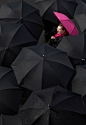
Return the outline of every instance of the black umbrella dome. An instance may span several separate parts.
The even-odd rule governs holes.
[[[43,20],[47,20],[51,22],[53,22],[57,24],[58,22],[58,21],[55,17],[53,13],[53,11],[62,13],[68,16],[69,18],[73,18],[75,10],[77,6],[77,2],[74,0],[41,0],[43,1],[39,0],[36,0],[35,2],[38,6],[40,13],[43,19]]]
[[[85,4],[86,2],[85,0],[82,0]]]
[[[71,19],[73,23],[74,23],[78,30],[80,34],[84,32],[86,28],[86,22],[85,24],[86,20],[86,15],[84,14],[80,14],[75,16],[73,17],[75,18]]]
[[[82,98],[85,94],[86,96],[86,65],[77,65],[76,68],[76,74],[73,79],[71,83],[71,88],[70,88],[72,92],[74,92],[82,95]]]
[[[67,52],[67,53],[71,60],[73,65],[80,64],[82,64],[86,62],[85,60],[86,58],[86,48],[85,50],[86,46],[86,34],[85,33],[81,33],[81,34],[73,36],[63,36],[63,37],[60,43],[57,47],[57,49],[59,49],[65,52]]]
[[[82,116],[82,114],[86,114],[86,110],[83,102],[81,96],[72,92],[66,90],[58,86],[57,87],[53,87],[42,90],[41,91],[33,92],[19,111],[19,114],[22,121],[22,124],[25,125],[27,123],[29,125],[45,125],[51,125],[51,124],[55,125],[59,124],[60,125],[74,125],[74,123],[80,125],[85,125],[85,121]]]
[[[75,11],[74,16],[74,17],[80,14],[86,14],[86,3],[85,3],[81,0],[79,0],[78,5]]]
[[[32,35],[34,37],[38,40],[40,36],[42,31],[44,28],[42,20],[39,13],[39,10],[33,7],[24,1],[20,0],[22,1],[18,1],[9,3],[3,4],[0,10],[0,21],[8,22],[12,23],[16,23],[23,24],[28,30]]]
[[[19,87],[18,87],[16,79],[12,69],[11,68],[7,68],[3,67],[0,66],[0,114],[11,115],[17,114],[18,112],[19,107],[20,103],[23,93],[23,89],[22,89]]]
[[[22,125],[22,123],[19,116],[15,115],[16,116],[6,115],[1,115],[1,125]]]
[[[25,87],[32,90],[39,90],[41,89],[50,87],[58,84],[64,87],[67,87],[68,83],[72,76],[75,72],[71,63],[66,53],[63,52],[54,48],[55,47],[50,46],[47,44],[41,44],[43,45],[38,45],[30,47],[23,48],[17,57],[14,61],[11,66],[13,69],[19,86],[20,84],[23,87]],[[65,73],[66,71],[66,75]]]
[[[37,41],[28,31],[22,24],[18,24],[6,23],[1,23],[1,29],[0,34],[1,32],[0,43],[0,64],[3,66],[8,66],[8,68],[19,53],[22,48],[27,46],[36,45],[37,43]]]

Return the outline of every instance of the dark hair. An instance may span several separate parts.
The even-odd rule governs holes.
[[[64,29],[66,33],[66,35],[69,35],[69,33],[63,25],[61,22],[58,26],[61,26],[63,31]]]

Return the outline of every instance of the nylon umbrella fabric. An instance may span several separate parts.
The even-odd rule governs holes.
[[[1,125],[22,125],[22,123],[19,116],[15,115],[16,116],[6,115],[1,115]]]
[[[0,114],[9,115],[13,115],[18,113],[18,111],[20,103],[23,93],[23,89],[22,89],[19,87],[18,87],[16,79],[12,69],[11,68],[1,67],[0,65]]]
[[[21,108],[19,111],[19,114],[23,125],[27,125],[25,124],[32,125],[53,125],[51,124],[55,125],[59,124],[60,125],[72,125],[76,124],[81,125],[85,125],[85,121],[82,115],[83,113],[85,116],[86,112],[86,109],[83,102],[81,95],[71,92],[62,88],[63,87],[58,86],[57,87],[53,87],[41,90],[42,91],[37,91],[32,93],[30,97],[29,97],[25,103]]]
[[[31,0],[27,1],[29,0],[23,0],[32,6],[36,8],[37,8],[36,3],[35,5],[35,0]],[[8,0],[10,1],[5,0],[0,2],[0,8],[3,3],[8,3],[18,1],[20,0]]]
[[[0,38],[0,64],[3,66],[7,66],[8,68],[19,53],[23,46],[24,47],[34,45],[38,44],[37,43],[37,40],[32,36],[22,24],[17,24],[5,23],[1,23],[1,34],[2,34]]]
[[[70,35],[78,35],[79,33],[76,27],[72,21],[65,15],[61,13],[55,12],[54,13],[55,15],[63,25],[67,30],[68,31]]]
[[[86,15],[84,14],[80,14],[78,15],[77,15],[72,19],[71,20],[77,28],[79,32],[79,34],[83,33],[86,29]]]
[[[86,14],[86,3],[82,2],[84,1],[79,0],[79,2],[74,14],[74,17],[81,14]]]
[[[86,2],[85,0],[82,0],[85,4]]]
[[[75,25],[78,23],[81,33],[80,31],[81,34],[86,28],[86,22],[85,24],[86,20],[86,3],[84,3],[84,2],[79,0],[78,6],[77,7],[75,11],[74,17]]]
[[[48,20],[49,21],[57,24],[58,22],[58,20],[54,17],[53,12],[54,11],[62,13],[66,15],[70,18],[73,18],[75,10],[77,6],[77,2],[74,0],[36,0],[35,3],[36,3],[38,7],[43,20],[47,20],[46,21]]]
[[[58,44],[57,49],[59,49],[65,52],[67,52],[67,54],[70,58],[73,65],[81,64],[85,64],[86,62],[85,58],[86,60],[86,48],[85,50],[86,46],[86,39],[85,41],[86,37],[86,34],[85,33],[81,33],[81,34],[73,36],[64,36],[61,41],[59,45]]]
[[[27,88],[31,90],[38,90],[50,87],[58,84],[66,88],[68,83],[72,76],[75,72],[71,63],[67,55],[67,54],[52,47],[47,44],[41,44],[43,45],[38,45],[30,47],[27,47],[23,48],[17,57],[14,61],[11,66],[13,68],[18,84],[19,85],[23,87]],[[66,70],[66,75],[65,73]]]
[[[18,1],[14,2],[3,4],[0,10],[0,21],[3,21],[13,23],[17,23],[25,25],[23,26],[26,27],[33,37],[34,37],[38,40],[40,36],[42,31],[44,28],[42,20],[39,13],[39,10],[33,7],[24,1]]]
[[[77,65],[76,68],[76,74],[73,79],[71,83],[70,82],[71,86],[71,91],[82,95],[82,98],[85,94],[86,96],[86,65]]]

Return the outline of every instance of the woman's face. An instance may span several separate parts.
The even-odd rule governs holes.
[[[64,31],[61,26],[58,26],[57,29],[57,33],[60,34],[64,34],[65,33],[65,29]]]

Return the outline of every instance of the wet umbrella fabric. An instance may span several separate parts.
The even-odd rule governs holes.
[[[20,87],[18,87],[16,79],[12,69],[11,68],[1,67],[0,68],[0,114],[11,115],[17,114],[18,112],[18,110],[22,96],[23,92],[23,88],[22,90]]]
[[[16,116],[6,115],[1,115],[1,125],[22,125],[22,123],[19,116],[15,115]]]
[[[70,87],[71,91],[72,91],[76,93],[83,95],[82,96],[86,95],[86,65],[77,65],[76,68],[76,74],[73,79],[71,83],[71,89]]]
[[[57,24],[58,22],[58,21],[54,16],[53,11],[59,12],[64,14],[68,16],[69,18],[73,18],[75,10],[77,6],[77,2],[74,0],[37,0],[35,1],[38,7],[43,20],[47,20],[46,21],[48,20],[49,21]]]
[[[82,116],[82,114],[86,114],[86,110],[82,99],[81,95],[76,94],[72,92],[66,90],[58,86],[57,87],[53,87],[42,90],[41,91],[33,92],[19,111],[19,114],[23,125],[26,125],[26,122],[29,125],[62,125],[75,125],[73,124],[81,125],[85,125],[85,121]]]
[[[44,27],[43,24],[41,17],[40,18],[39,10],[26,3],[25,1],[17,1],[15,2],[3,4],[0,10],[0,21],[10,22],[15,23],[23,24],[28,30],[32,35],[34,37],[38,40]]]
[[[5,23],[1,23],[1,30],[0,45],[0,64],[3,66],[7,66],[9,67],[18,54],[22,48],[23,47],[34,45],[38,44],[37,43],[37,40],[32,36],[22,24],[17,24]]]
[[[68,58],[66,53],[63,52],[58,50],[53,47],[48,45],[49,44],[41,44],[43,45],[38,45],[31,47],[26,47],[22,49],[20,53],[14,61],[11,66],[13,69],[19,86],[20,84],[23,87],[27,88],[31,90],[38,90],[49,87],[53,86],[58,84],[66,88],[69,81],[74,73],[75,73],[71,63]],[[66,75],[65,73],[66,71]]]
[[[72,21],[65,15],[61,13],[55,12],[54,13],[55,15],[63,25],[69,33],[71,35],[78,35],[79,33],[76,27]]]
[[[86,34],[85,33],[81,33],[81,34],[73,36],[64,36],[61,41],[59,45],[58,44],[57,49],[59,49],[65,52],[67,52],[67,53],[71,60],[73,65],[80,64],[82,64],[86,62],[85,60],[86,58],[86,48],[85,50],[86,46]]]

